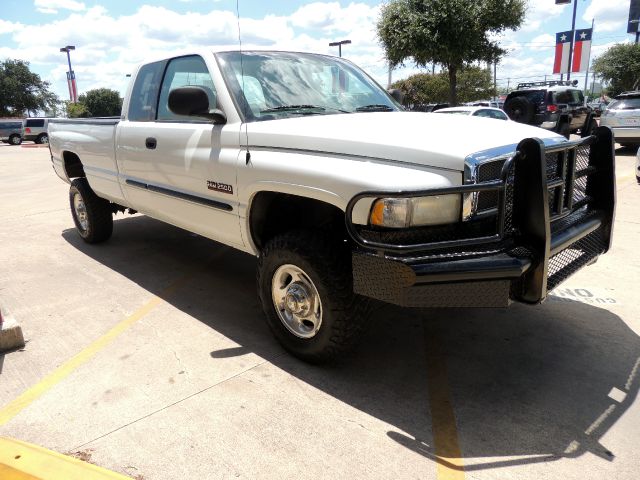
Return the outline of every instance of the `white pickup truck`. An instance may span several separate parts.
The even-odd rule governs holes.
[[[50,154],[56,174],[70,184],[70,209],[80,237],[91,244],[109,239],[113,228],[113,213],[133,210],[258,256],[258,294],[272,332],[288,351],[310,362],[338,358],[356,342],[369,319],[373,299],[409,307],[506,307],[512,300],[536,305],[565,278],[609,250],[615,206],[614,157],[611,130],[602,127],[592,136],[573,141],[543,129],[492,119],[407,112],[383,89],[348,60],[323,55],[266,51],[201,52],[142,64],[134,74],[119,119],[74,119],[49,121]]]

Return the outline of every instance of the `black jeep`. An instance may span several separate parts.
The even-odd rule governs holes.
[[[591,108],[585,104],[583,92],[575,86],[575,82],[550,81],[546,82],[538,82],[522,83],[518,85],[517,89],[509,93],[504,104],[504,110],[512,120],[558,132],[568,138],[571,133],[581,132],[582,136],[590,135],[595,131],[597,125]]]

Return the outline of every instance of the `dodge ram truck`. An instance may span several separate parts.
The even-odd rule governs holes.
[[[407,307],[506,307],[513,301],[538,305],[560,283],[610,248],[615,204],[613,133],[601,126],[593,134],[573,141],[536,127],[490,119],[404,111],[394,98],[359,68],[345,59],[315,54],[271,51],[205,51],[143,63],[133,75],[119,118],[51,120],[48,128],[52,166],[59,177],[70,184],[70,208],[77,232],[87,243],[105,242],[112,234],[114,213],[136,211],[257,256],[257,292],[270,329],[286,350],[307,361],[318,362],[339,358],[357,342],[369,321],[376,300]]]

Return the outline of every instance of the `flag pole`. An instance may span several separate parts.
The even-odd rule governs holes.
[[[571,80],[570,79],[572,66],[572,61],[573,51],[575,36],[575,26],[577,7],[578,0],[573,0],[573,9],[572,26],[570,42],[569,53],[569,60],[567,76],[567,81]]]
[[[590,55],[591,49],[589,49],[589,55],[587,63],[587,68],[585,76],[585,84],[584,89],[586,93],[588,86],[588,80],[590,65]],[[591,38],[591,44],[593,44],[593,37],[594,23],[594,19],[592,19]]]

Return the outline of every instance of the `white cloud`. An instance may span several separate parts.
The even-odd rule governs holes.
[[[62,99],[66,97],[66,57],[58,51],[61,45],[76,45],[71,57],[80,92],[99,87],[115,88],[124,93],[127,81],[124,74],[131,73],[137,64],[147,59],[169,56],[202,47],[237,49],[238,45],[237,19],[235,11],[219,9],[204,13],[178,13],[166,7],[144,5],[131,15],[113,16],[103,6],[95,6],[40,25],[22,25],[5,22],[0,23],[0,32],[10,33],[20,49],[0,48],[0,56],[25,59],[48,73],[42,77],[52,82],[54,89]],[[328,45],[332,40],[349,38],[354,42],[343,49],[343,55],[364,68],[386,85],[386,67],[383,53],[376,40],[375,27],[379,7],[354,2],[343,8],[336,2],[314,6],[325,13],[320,26],[312,34],[299,26],[309,24],[309,11],[303,7],[288,17],[271,15],[256,19],[243,16],[240,23],[243,49],[275,49],[337,54],[337,49]],[[58,9],[61,2],[54,2]]]
[[[595,28],[596,32],[602,32],[615,31],[626,32],[626,28],[629,12],[629,0],[592,0],[582,17],[585,22],[590,22],[593,18],[595,21]]]
[[[552,50],[555,46],[555,35],[548,34],[544,33],[535,37],[529,42],[527,44],[531,50],[538,51],[549,51],[550,47]]]
[[[520,31],[525,32],[535,32],[540,30],[541,26],[550,19],[561,15],[564,11],[566,5],[557,5],[552,2],[552,0],[532,0],[528,6],[525,20],[522,25]]]
[[[52,14],[56,14],[60,10],[82,11],[86,9],[86,7],[84,3],[72,0],[34,0],[34,5],[36,8],[36,10],[42,13]]]
[[[15,32],[19,30],[24,27],[22,24],[4,20],[0,19],[0,34],[6,34]]]
[[[297,27],[308,29],[319,29],[327,32],[348,31],[355,30],[365,27],[372,30],[379,15],[380,6],[371,6],[361,3],[352,3],[343,8],[338,2],[314,2],[302,6],[289,17],[292,24]]]

